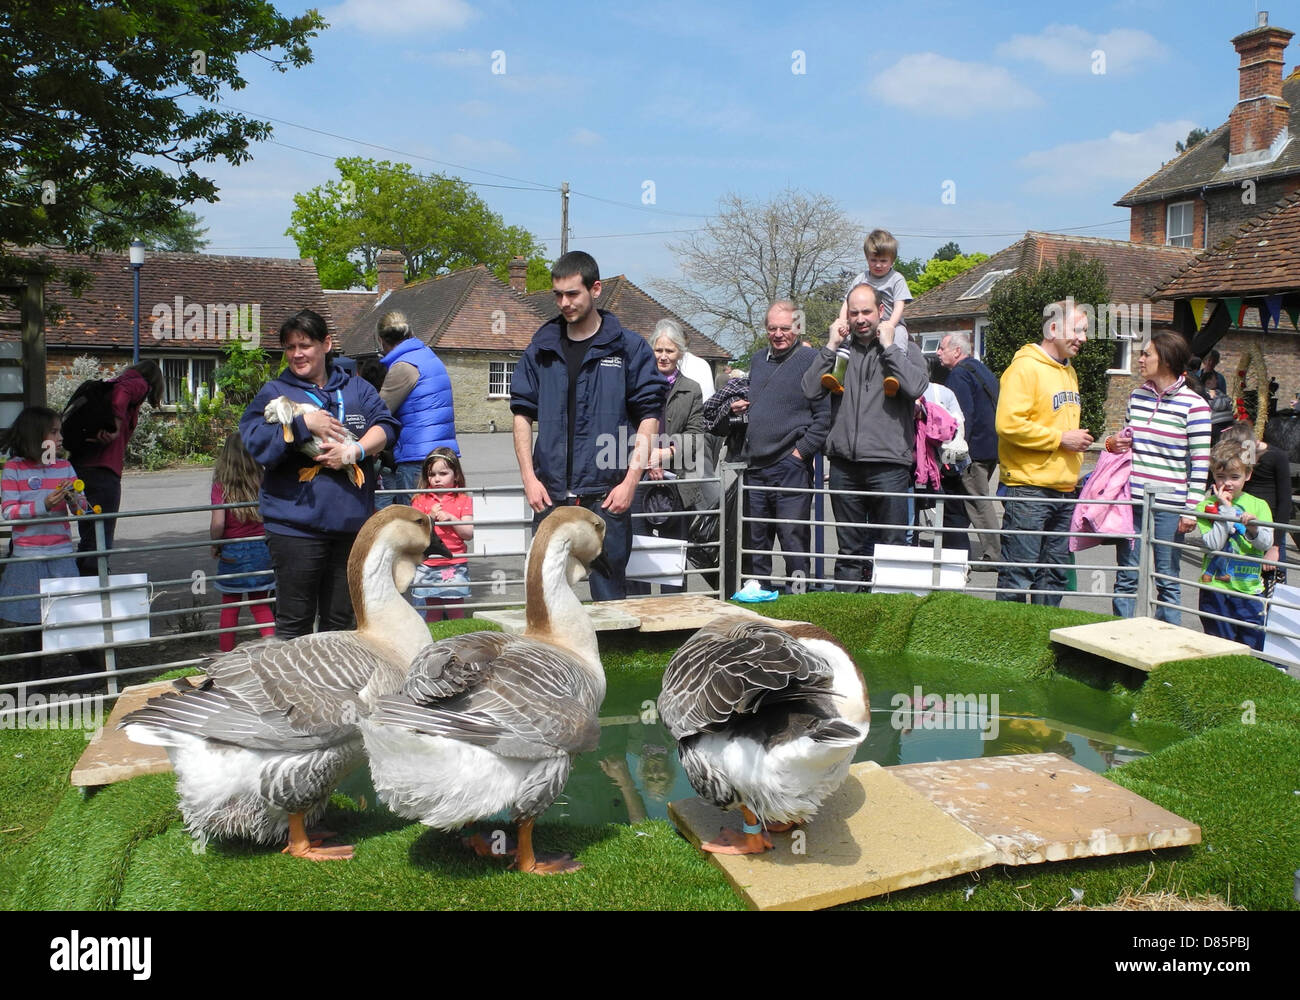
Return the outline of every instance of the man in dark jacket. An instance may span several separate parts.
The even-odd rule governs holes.
[[[762,550],[762,554],[744,556],[744,577],[756,576],[764,586],[770,586],[772,542],[778,535],[792,589],[801,590],[809,571],[809,556],[796,554],[809,552],[811,493],[786,493],[769,491],[753,487],[812,488],[813,457],[822,449],[832,419],[829,399],[808,401],[801,390],[801,378],[817,354],[812,348],[798,344],[794,322],[795,306],[786,299],[771,304],[765,319],[770,348],[755,354],[751,361],[748,398],[736,398],[731,404],[732,412],[749,414],[745,446],[745,548]],[[805,521],[801,524],[779,523],[788,521]]]
[[[861,492],[907,494],[915,477],[915,404],[930,382],[919,351],[900,336],[896,341],[893,325],[881,322],[874,287],[864,283],[853,287],[847,299],[850,356],[825,450],[831,461],[830,485],[831,495],[840,555],[855,557],[836,560],[835,575],[841,589],[852,592],[874,575],[867,557],[874,556],[876,543],[903,544],[908,517],[907,496],[860,496]],[[833,368],[843,337],[836,325],[832,325],[826,348],[816,353],[801,385],[808,399],[826,399],[829,391],[820,379]],[[898,384],[891,394],[884,389],[887,377]]]
[[[597,262],[587,253],[572,250],[557,261],[550,272],[559,316],[540,327],[515,369],[511,381],[514,445],[527,500],[535,513],[534,526],[560,504],[579,504],[599,514],[607,524],[604,551],[612,573],[591,572],[591,594],[597,601],[625,598],[625,572],[631,545],[630,505],[637,485],[648,464],[650,447],[667,394],[667,381],[658,373],[653,351],[642,336],[623,329],[615,316],[594,307],[601,290]],[[534,419],[539,426],[535,446],[531,429]]]
[[[1001,548],[997,530],[1001,523],[996,501],[988,499],[997,464],[998,448],[995,420],[1000,385],[995,375],[980,361],[971,356],[971,342],[969,333],[958,332],[944,336],[938,350],[938,359],[949,370],[947,386],[957,398],[965,418],[965,434],[970,450],[970,464],[962,474],[962,483],[968,496],[982,499],[966,501],[966,509],[971,523],[978,533],[980,548],[977,561],[994,562],[999,561]]]

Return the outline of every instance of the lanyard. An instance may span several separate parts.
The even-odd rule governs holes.
[[[345,409],[343,395],[341,389],[336,390],[337,412],[337,418],[340,423],[344,423]],[[307,394],[315,401],[320,408],[325,409],[326,405],[324,401],[311,390],[306,390]]]

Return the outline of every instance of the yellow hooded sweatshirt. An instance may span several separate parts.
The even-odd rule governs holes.
[[[1035,486],[1067,492],[1075,489],[1081,468],[1083,453],[1061,449],[1061,440],[1063,432],[1079,428],[1081,412],[1077,373],[1068,362],[1062,364],[1047,354],[1039,344],[1028,344],[1021,348],[1003,374],[996,416],[1001,481],[1008,486]]]

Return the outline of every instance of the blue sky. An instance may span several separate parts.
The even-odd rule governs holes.
[[[419,171],[444,171],[484,185],[475,189],[508,223],[524,225],[558,252],[561,181],[572,185],[570,247],[592,251],[605,274],[625,273],[652,291],[657,278],[676,276],[672,231],[700,228],[726,192],[767,200],[789,186],[829,195],[866,231],[882,225],[899,236],[902,257],[926,257],[950,238],[970,250],[996,251],[1030,228],[1127,239],[1129,214],[1112,203],[1168,159],[1191,126],[1220,126],[1237,98],[1238,59],[1229,39],[1256,24],[1253,0],[1134,0],[1096,4],[919,2],[755,4],[648,2],[610,6],[491,0],[350,0],[319,8],[332,26],[315,40],[312,65],[280,75],[255,58],[244,63],[248,87],[224,96],[228,105],[276,120],[274,141],[255,145],[251,163],[212,166],[222,201],[195,207],[209,228],[210,253],[297,257],[287,228],[294,194],[334,178],[333,157],[355,155],[409,162]],[[1300,31],[1300,6],[1275,4],[1269,22]],[[1299,42],[1287,48],[1287,73],[1300,61]],[[642,202],[652,181],[654,204]]]

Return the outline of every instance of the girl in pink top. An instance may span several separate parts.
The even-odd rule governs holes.
[[[473,511],[472,497],[464,492],[417,493],[411,505],[434,518],[436,532],[454,558],[429,558],[417,569],[411,589],[412,597],[425,600],[425,619],[430,622],[442,620],[444,612],[447,619],[464,618],[463,600],[470,595],[468,564],[463,555],[467,550],[466,542],[473,537],[472,515]],[[466,483],[459,457],[449,447],[434,448],[426,458],[421,471],[420,487],[437,490],[465,489]]]
[[[219,641],[220,652],[230,652],[235,646],[234,628],[238,625],[239,602],[254,601],[248,607],[254,621],[262,625],[261,635],[268,638],[274,634],[274,616],[267,597],[275,585],[268,546],[262,538],[264,527],[257,503],[263,472],[248,453],[236,431],[228,436],[217,459],[211,491],[211,504],[251,502],[252,506],[211,511],[210,537],[223,543],[212,547],[212,555],[218,558],[218,574],[212,585],[222,594]]]
[[[0,516],[12,523],[12,552],[17,561],[9,563],[0,582],[0,597],[21,599],[0,601],[0,618],[20,624],[40,624],[40,579],[78,576],[69,521],[63,520],[30,525],[21,522],[69,513],[71,505],[83,509],[86,501],[74,486],[77,477],[71,463],[57,456],[63,445],[60,414],[44,407],[29,407],[21,411],[6,436],[4,445],[11,457],[5,462],[0,487]],[[40,648],[40,632],[30,633],[29,649]]]

